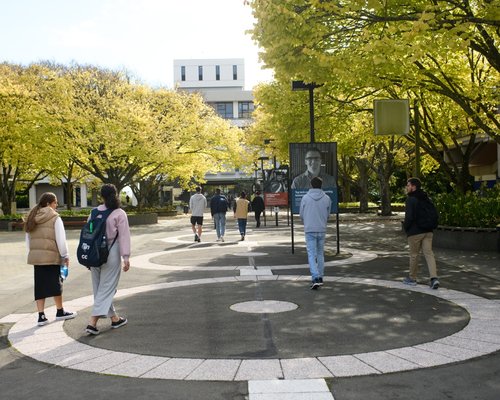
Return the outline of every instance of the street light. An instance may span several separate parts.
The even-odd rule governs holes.
[[[273,153],[273,168],[275,169],[277,168],[277,164],[275,152],[275,147],[272,147]],[[275,139],[264,139],[264,145],[270,145],[274,140]]]
[[[266,156],[263,156],[258,158],[258,160],[262,161],[261,162],[262,181],[264,181],[264,169],[263,165],[264,161],[270,160],[268,159],[270,158]]]
[[[314,96],[313,92],[315,88],[323,86],[313,83],[306,83],[303,81],[292,81],[292,91],[302,91],[309,90],[309,100],[310,122],[310,142],[313,143],[315,142],[314,117]]]

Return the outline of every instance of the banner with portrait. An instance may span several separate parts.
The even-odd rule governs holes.
[[[336,142],[320,143],[289,143],[290,171],[291,183],[290,190],[292,214],[298,214],[300,211],[300,203],[302,198],[308,191],[311,187],[310,182],[313,177],[318,176],[323,180],[322,190],[330,197],[332,202],[331,213],[338,213],[337,166],[337,146]]]
[[[266,207],[271,206],[275,206],[288,207],[288,170],[281,168],[273,168],[275,169],[268,170],[266,175],[266,179],[264,182],[264,199]]]

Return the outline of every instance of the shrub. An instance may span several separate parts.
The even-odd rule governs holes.
[[[358,208],[360,207],[360,203],[358,202],[339,202],[339,207],[342,208]],[[377,204],[372,202],[368,202],[368,207],[374,208],[377,207]]]
[[[468,227],[489,228],[494,228],[500,224],[500,184],[496,184],[492,189],[482,188],[477,191],[461,194],[455,192],[435,195],[433,199],[440,215],[439,225],[447,226]]]
[[[0,215],[0,220],[21,220],[24,216],[24,214],[9,214],[5,215]]]
[[[57,211],[61,217],[62,217],[83,216],[88,217],[89,213],[90,215],[91,209],[89,208],[83,208],[85,209],[71,210],[57,210]]]

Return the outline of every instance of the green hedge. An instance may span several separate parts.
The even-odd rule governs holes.
[[[455,193],[439,194],[432,197],[439,212],[440,217],[439,224],[446,226],[489,228],[496,228],[500,223],[500,183],[491,189],[483,188],[477,191],[469,192],[465,194]]]
[[[86,208],[82,209],[70,210],[58,209],[57,211],[61,217],[88,217],[91,211],[91,208]],[[140,214],[155,213],[165,211],[171,211],[173,208],[152,208],[139,210],[135,207],[126,208],[127,215],[135,215]],[[7,215],[1,215],[0,220],[20,220],[27,216],[27,214],[11,214]]]
[[[0,220],[21,220],[24,216],[24,214],[9,214],[5,215],[0,215]]]
[[[360,206],[360,202],[339,202],[339,207],[342,208],[359,208]],[[368,207],[377,207],[377,204],[372,202],[368,202]]]

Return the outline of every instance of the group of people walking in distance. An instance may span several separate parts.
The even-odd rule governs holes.
[[[265,210],[264,201],[259,191],[256,192],[253,201],[248,201],[246,192],[242,191],[239,196],[234,202],[233,207],[234,217],[237,221],[239,233],[241,237],[240,242],[245,240],[249,212],[254,211],[257,229],[261,226],[260,219],[261,214]],[[226,214],[231,208],[230,200],[222,193],[220,188],[217,188],[214,194],[210,200],[210,210],[214,223],[217,237],[216,242],[225,242],[224,236],[226,229]],[[203,214],[208,205],[206,197],[201,192],[202,188],[198,186],[195,190],[195,194],[189,199],[189,208],[191,211],[191,216],[190,220],[195,242],[200,242],[203,229]]]
[[[68,320],[76,317],[77,313],[65,309],[63,305],[63,279],[61,275],[61,266],[69,267],[70,259],[63,222],[57,211],[58,201],[55,194],[50,192],[42,194],[36,206],[29,212],[24,222],[28,255],[27,263],[34,266],[34,297],[38,314],[37,325],[42,326],[50,322],[45,313],[46,298],[53,297],[56,308],[55,320]],[[127,215],[121,207],[119,195],[115,186],[111,184],[104,184],[101,189],[102,204],[97,207],[97,211],[112,210],[105,222],[106,237],[109,254],[106,262],[99,267],[90,269],[94,300],[88,324],[85,330],[89,335],[96,335],[100,333],[98,321],[109,317],[112,330],[128,324],[128,319],[117,314],[113,302],[122,270],[126,272],[130,269],[131,237]],[[408,285],[417,285],[418,263],[419,253],[423,251],[429,271],[429,284],[432,289],[438,289],[440,285],[438,277],[436,263],[432,249],[433,230],[437,225],[437,220],[429,224],[429,215],[425,216],[422,210],[429,210],[421,204],[432,204],[419,179],[409,178],[406,185],[407,196],[405,211],[404,228],[408,238],[409,254],[409,274],[402,282]],[[318,176],[314,176],[309,181],[310,187],[300,202],[300,217],[303,222],[308,261],[311,277],[310,289],[317,290],[323,285],[325,260],[324,251],[331,208],[331,198],[322,190],[323,180]],[[241,241],[245,241],[248,215],[251,210],[255,212],[256,228],[260,227],[260,216],[266,207],[259,191],[250,202],[243,191],[233,204],[234,217],[237,221]],[[217,188],[210,202],[210,210],[214,223],[218,242],[224,242],[226,227],[226,214],[231,208],[231,203]],[[195,242],[201,242],[204,213],[208,205],[207,199],[201,192],[201,187],[197,187],[194,195],[190,198],[191,222]]]

